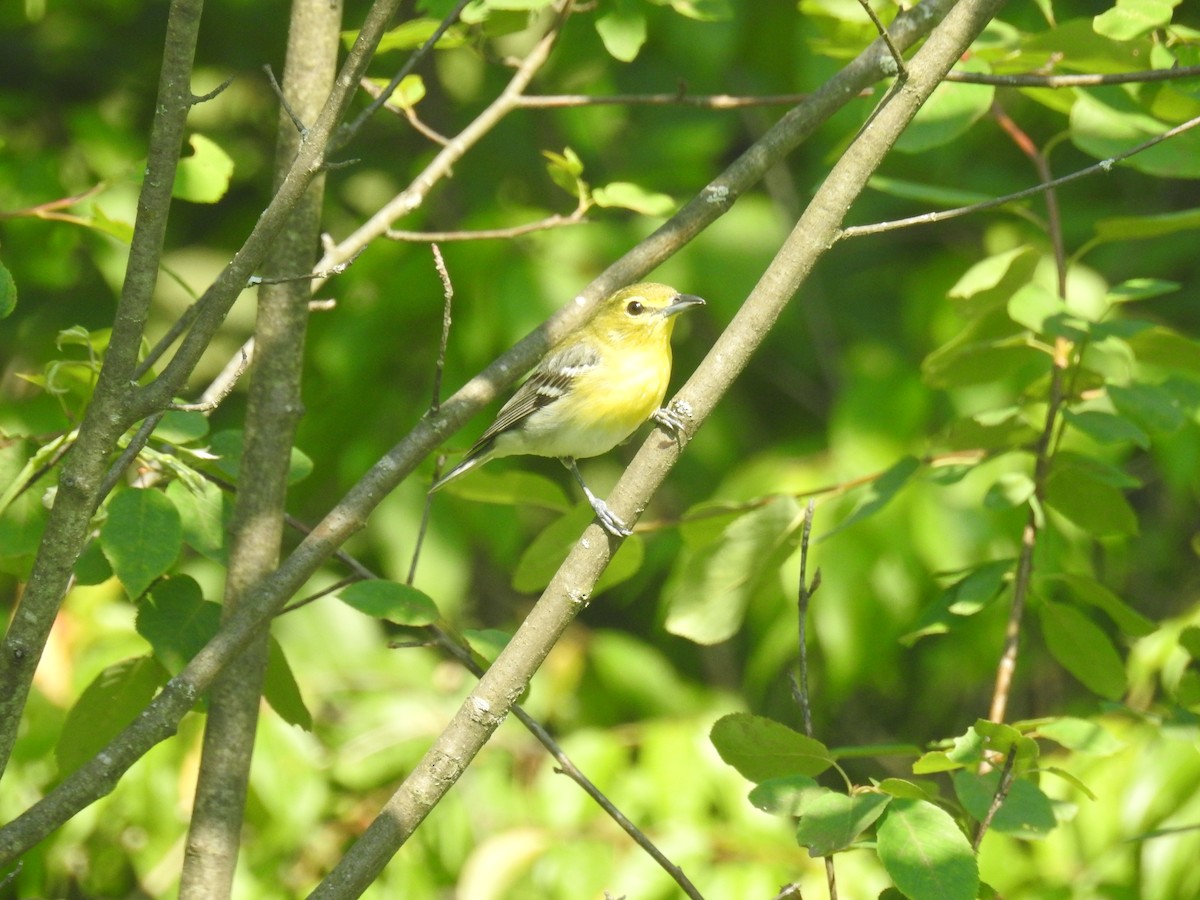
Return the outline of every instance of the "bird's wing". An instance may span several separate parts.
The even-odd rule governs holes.
[[[553,352],[543,360],[526,381],[500,410],[495,421],[478,440],[477,446],[483,445],[501,433],[517,427],[532,414],[561,398],[570,388],[571,382],[579,375],[599,364],[599,354],[594,348],[579,344],[571,344]]]

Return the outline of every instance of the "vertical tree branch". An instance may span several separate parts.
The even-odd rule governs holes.
[[[131,380],[157,280],[175,176],[188,112],[193,102],[190,81],[203,0],[174,0],[169,8],[156,105],[147,154],[147,170],[139,196],[137,213],[124,282],[105,361],[73,449],[67,454],[55,499],[29,580],[0,651],[0,775],[6,768],[34,673],[69,581],[71,570],[86,540],[91,518],[101,498],[108,458],[131,421],[126,415],[133,388]]]
[[[223,612],[226,619],[243,599],[246,592],[278,565],[285,522],[288,472],[296,425],[302,410],[300,389],[310,289],[306,281],[285,280],[260,287],[255,335],[256,345],[233,524]],[[230,896],[237,861],[263,681],[266,672],[270,632],[264,628],[212,685],[193,813],[188,835],[180,892],[181,900],[203,900]],[[316,118],[329,95],[335,77],[342,10],[340,0],[295,0],[292,6],[276,154],[275,189],[283,183],[303,140],[291,118],[293,113],[306,122]],[[268,280],[311,267],[318,245],[324,183],[323,174],[313,179],[263,266]]]

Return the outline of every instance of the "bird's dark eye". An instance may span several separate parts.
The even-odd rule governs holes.
[[[626,308],[628,313],[633,316],[639,316],[644,310],[644,304],[639,300],[634,299],[628,303]]]

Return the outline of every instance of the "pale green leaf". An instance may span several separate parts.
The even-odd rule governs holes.
[[[583,531],[595,517],[594,511],[588,503],[578,505],[568,513],[558,518],[540,532],[521,555],[513,572],[512,583],[515,590],[525,593],[539,592],[548,584],[579,540]],[[644,559],[644,544],[642,538],[635,534],[626,539],[608,565],[593,589],[593,597],[630,578],[640,570]]]
[[[1093,18],[1093,27],[1098,35],[1121,41],[1129,41],[1170,23],[1174,7],[1180,0],[1116,0],[1116,5]]]
[[[177,198],[197,203],[217,203],[227,192],[234,167],[232,159],[216,142],[201,134],[193,134],[189,139],[193,154],[180,159],[175,178],[173,194]]]
[[[663,590],[668,610],[666,627],[669,632],[702,644],[712,644],[728,639],[740,627],[748,604],[765,580],[776,577],[780,565],[798,546],[804,513],[792,497],[781,497],[761,508],[742,515],[727,526],[708,544],[684,547]]]
[[[10,272],[4,265],[0,263],[0,319],[5,318],[11,314],[17,305],[17,289],[16,284]]]
[[[636,184],[628,182],[613,182],[596,188],[592,192],[593,199],[598,206],[609,208],[625,208],[649,216],[667,217],[674,211],[677,205],[674,199],[668,195],[649,191]]]
[[[1007,794],[994,816],[990,827],[997,832],[1025,839],[1042,839],[1056,827],[1057,823],[1050,800],[1034,783],[1025,778],[1016,778],[1011,783]],[[981,776],[973,771],[961,770],[952,775],[955,792],[963,806],[975,820],[981,822],[986,817],[995,796],[1001,773],[998,769]]]
[[[623,62],[631,62],[637,57],[646,39],[647,31],[645,16],[638,10],[618,5],[595,20],[595,27],[608,53],[616,59]]]

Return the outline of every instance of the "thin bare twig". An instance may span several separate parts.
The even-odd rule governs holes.
[[[944,80],[951,82],[1009,87],[1035,87],[1056,88],[1086,87],[1164,81],[1200,77],[1200,65],[1166,69],[1157,69],[1105,74],[1094,73],[1062,74],[1058,75],[1034,73],[995,74],[952,70]]]
[[[470,0],[460,0],[439,24],[431,35],[417,50],[413,52],[389,83],[353,121],[342,126],[332,146],[338,147],[342,146],[353,138],[369,118],[375,114],[387,101],[404,78],[413,71],[417,63],[427,55],[450,27],[455,23]]]
[[[275,76],[272,67],[266,63],[262,68],[268,79],[273,91],[276,95],[281,107],[290,119],[297,133],[302,138],[307,135],[308,127],[292,108]]]
[[[1041,182],[1050,186],[1054,180],[1047,158],[1025,131],[1006,113],[999,103],[992,102],[991,115],[1015,144],[1031,161]],[[1057,273],[1057,284],[1060,296],[1066,297],[1066,256],[1062,231],[1062,221],[1056,190],[1049,186],[1045,192],[1047,222],[1046,229],[1052,245]]]
[[[244,346],[238,355],[234,358],[237,362],[236,367],[230,371],[229,376],[214,381],[197,402],[186,404],[175,404],[170,408],[181,411],[197,411],[207,413],[216,409],[232,391],[241,377],[249,366],[250,356]]]
[[[1130,149],[1075,172],[1009,195],[957,208],[868,225],[848,227],[840,230],[835,237],[835,241],[882,233],[916,225],[930,224],[998,207],[1020,200],[1101,172],[1107,173],[1118,163],[1200,125],[1200,117],[1196,117],[1170,129],[1159,135]]]
[[[387,239],[410,242],[445,242],[498,239],[509,239],[537,232],[586,223],[586,206],[566,216],[557,214],[549,216],[537,221],[506,228],[436,232],[423,232],[388,229],[385,233]]]
[[[815,508],[815,501],[810,498],[805,511],[800,547],[800,570],[798,594],[798,645],[799,657],[798,668],[799,674],[798,679],[792,678],[793,696],[801,708],[806,736],[812,737],[813,733],[808,678],[807,643],[807,619],[810,600],[820,584],[820,569],[815,573],[812,583],[808,583],[807,574],[808,551]]]
[[[1008,751],[994,795],[984,818],[980,823],[972,841],[972,849],[977,855],[983,839],[994,818],[1007,796],[1012,785],[1017,748],[1015,744]]]
[[[450,139],[441,134],[421,120],[412,106],[406,106],[386,100],[382,107],[388,111],[404,117],[414,129],[431,141],[445,147]],[[379,98],[383,92],[383,88],[367,77],[360,81],[360,85],[372,98]]]
[[[907,79],[907,71],[902,54],[893,41],[886,27],[870,5],[869,0],[859,0],[860,4],[871,20],[885,44],[896,66],[895,73],[899,80]]]
[[[191,101],[193,106],[202,104],[210,101],[214,99],[226,90],[236,79],[237,75],[231,75],[222,82],[214,89],[202,95],[193,95]]]
[[[431,247],[435,268],[442,284],[444,297],[442,327],[432,386],[430,413],[435,415],[440,408],[443,374],[452,318],[453,286],[439,246],[435,242]],[[413,584],[431,514],[432,502],[432,493],[426,491],[422,512],[406,582],[409,586]],[[436,470],[432,478],[436,481]]]
[[[101,484],[101,497],[107,496],[117,484],[125,471],[134,461],[142,450],[165,413],[165,411],[150,416],[145,419],[135,434],[131,437],[127,446],[108,470]]]

